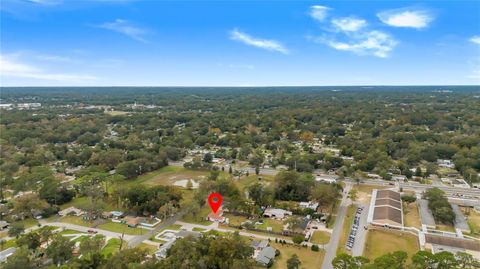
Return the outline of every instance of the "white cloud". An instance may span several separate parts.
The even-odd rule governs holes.
[[[138,41],[145,42],[144,35],[148,32],[147,30],[134,25],[128,21],[121,19],[116,19],[116,20],[112,22],[108,22],[100,25],[98,25],[98,27],[109,30],[117,32],[125,35],[133,39]]]
[[[368,24],[365,20],[351,17],[346,17],[344,18],[334,19],[331,21],[333,26],[338,30],[346,32],[354,32],[359,30],[363,28]]]
[[[471,37],[469,40],[474,43],[480,45],[480,35],[476,35],[476,36]]]
[[[71,58],[69,57],[54,55],[45,55],[41,54],[43,55],[36,55],[35,58],[42,61],[56,62],[63,63],[77,63],[80,61]]]
[[[398,9],[397,9],[389,10],[378,13],[377,16],[382,22],[388,25],[395,27],[407,27],[419,29],[424,28],[428,26],[430,22],[432,22],[434,18],[430,12],[423,10]]]
[[[7,57],[3,55],[0,55],[0,73],[1,77],[15,77],[36,79],[43,80],[55,81],[72,82],[82,82],[86,80],[94,80],[98,78],[90,75],[76,74],[63,73],[49,72],[42,69],[29,64],[18,61],[15,57]]]
[[[359,55],[373,55],[377,57],[383,58],[387,58],[389,54],[397,44],[398,42],[389,35],[380,31],[371,31],[352,36],[350,41],[346,42],[339,41],[333,40],[327,40],[323,39],[317,40],[335,49],[345,51],[349,51],[355,53]]]
[[[324,6],[316,5],[315,5],[310,7],[310,16],[314,19],[321,22],[322,21],[327,17],[328,10],[330,10],[330,8]]]
[[[279,52],[284,54],[288,54],[289,50],[280,43],[278,42],[279,41],[256,38],[249,35],[236,29],[235,29],[230,32],[230,38],[233,40],[241,42],[248,45],[268,50],[273,51]]]

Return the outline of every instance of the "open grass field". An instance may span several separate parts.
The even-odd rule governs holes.
[[[130,185],[143,184],[151,186],[160,185],[171,185],[178,180],[189,179],[201,180],[202,179],[209,175],[208,171],[191,170],[181,167],[171,166],[167,166],[157,170],[140,176],[133,180],[125,181],[125,185]]]
[[[269,184],[272,182],[273,182],[274,176],[268,175],[258,175],[258,176],[254,174],[255,175],[244,176],[239,179],[240,180],[235,180],[236,183],[238,187],[242,190],[243,190],[247,187],[257,182],[268,185]],[[258,179],[261,178],[261,180]]]
[[[82,219],[82,217],[72,216],[66,216],[59,219],[60,222],[70,223],[73,224],[87,227],[91,227],[95,224],[92,222],[88,222]]]
[[[353,189],[357,190],[357,201],[364,203],[370,203],[371,195],[372,191],[375,189],[383,189],[392,187],[394,186],[388,186],[390,187],[385,186],[381,186],[358,184],[354,184],[353,187]]]
[[[378,257],[389,252],[399,251],[397,250],[405,251],[408,255],[408,260],[417,252],[419,251],[419,247],[418,238],[414,235],[407,233],[398,231],[394,231],[374,230],[372,229],[368,231],[367,236],[366,243],[363,255],[371,260],[373,260]]]
[[[191,229],[193,230],[191,231],[201,232],[205,232],[206,230],[206,229],[195,227]]]
[[[119,251],[120,243],[121,245],[121,240],[117,238],[113,238],[109,240],[108,241],[105,247],[103,248],[102,253],[103,255],[107,256],[110,254],[112,254]]]
[[[329,242],[331,234],[327,232],[323,231],[315,231],[312,236],[310,240],[311,243],[318,244],[326,244]]]
[[[404,207],[403,209],[405,226],[419,228],[421,228],[421,224],[420,217],[417,205],[414,201],[414,203],[410,203],[407,207],[404,203]]]
[[[292,245],[284,245],[272,242],[271,246],[279,250],[281,254],[275,258],[275,262],[271,268],[276,269],[287,269],[287,260],[294,254],[296,254],[301,262],[300,268],[320,268],[323,260],[324,253],[322,251],[316,252],[312,251],[310,248],[306,248]]]
[[[112,222],[107,222],[97,226],[97,228],[114,232],[120,233],[124,233],[130,235],[140,235],[144,234],[148,232],[149,231],[141,228],[131,228],[124,224]]]
[[[341,253],[346,253],[345,245],[346,245],[348,237],[353,221],[355,215],[356,207],[355,205],[350,205],[347,209],[347,210],[343,226],[342,231],[340,238],[339,243],[337,250],[337,255]]]
[[[111,110],[113,111],[105,111],[105,114],[107,114],[111,116],[117,116],[126,115],[130,113],[134,113],[133,112],[121,111],[115,111]]]
[[[20,221],[13,222],[19,224],[23,224],[23,225],[25,229],[38,225],[38,221],[36,219],[30,218],[25,219]]]

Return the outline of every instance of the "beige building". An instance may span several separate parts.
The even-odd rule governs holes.
[[[400,193],[392,190],[380,190],[374,189],[372,192],[372,196],[369,211],[367,223],[381,225],[386,225],[403,226],[403,221],[402,204],[401,197]]]

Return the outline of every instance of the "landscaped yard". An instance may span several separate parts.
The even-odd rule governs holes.
[[[373,260],[378,257],[384,254],[400,250],[407,252],[408,256],[408,262],[410,259],[419,249],[418,238],[414,235],[409,233],[397,231],[369,230],[367,234],[366,244],[363,255],[371,260]]]
[[[414,202],[415,203],[411,203],[407,206],[404,206],[403,210],[404,216],[404,225],[410,227],[422,228],[421,227],[421,223],[418,208],[416,203]]]
[[[114,232],[120,233],[124,233],[130,235],[140,235],[144,234],[148,232],[149,231],[141,228],[132,228],[128,227],[126,224],[111,222],[111,221],[103,224],[98,225],[97,228]]]
[[[343,225],[342,232],[337,250],[337,255],[341,253],[345,253],[346,251],[345,247],[347,242],[348,237],[350,232],[353,221],[355,215],[356,207],[355,205],[350,205],[347,209],[347,210],[345,218]]]
[[[318,244],[326,244],[329,242],[331,234],[327,232],[323,231],[315,231],[312,236],[310,240],[311,243]]]
[[[11,247],[15,247],[16,245],[16,239],[14,238],[15,239],[11,239],[7,241],[6,240],[4,244],[0,245],[0,250],[2,251]]]
[[[206,229],[195,227],[191,230],[193,231],[200,232],[205,232],[206,230]]]
[[[117,238],[113,238],[109,240],[104,248],[103,247],[102,253],[103,255],[108,256],[108,255],[116,252],[119,251],[121,240]]]
[[[287,269],[287,260],[294,254],[296,254],[301,262],[300,268],[320,268],[323,261],[324,251],[315,252],[308,248],[301,247],[292,245],[284,245],[272,242],[271,246],[279,250],[281,254],[275,258],[275,262],[271,268],[276,269]]]

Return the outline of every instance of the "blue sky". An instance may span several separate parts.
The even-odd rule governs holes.
[[[480,84],[480,1],[265,1],[196,1],[72,0],[38,0],[24,1],[2,0],[0,6],[1,17],[0,84],[4,86],[112,86],[116,85],[149,86],[240,86],[335,85],[407,85]]]

